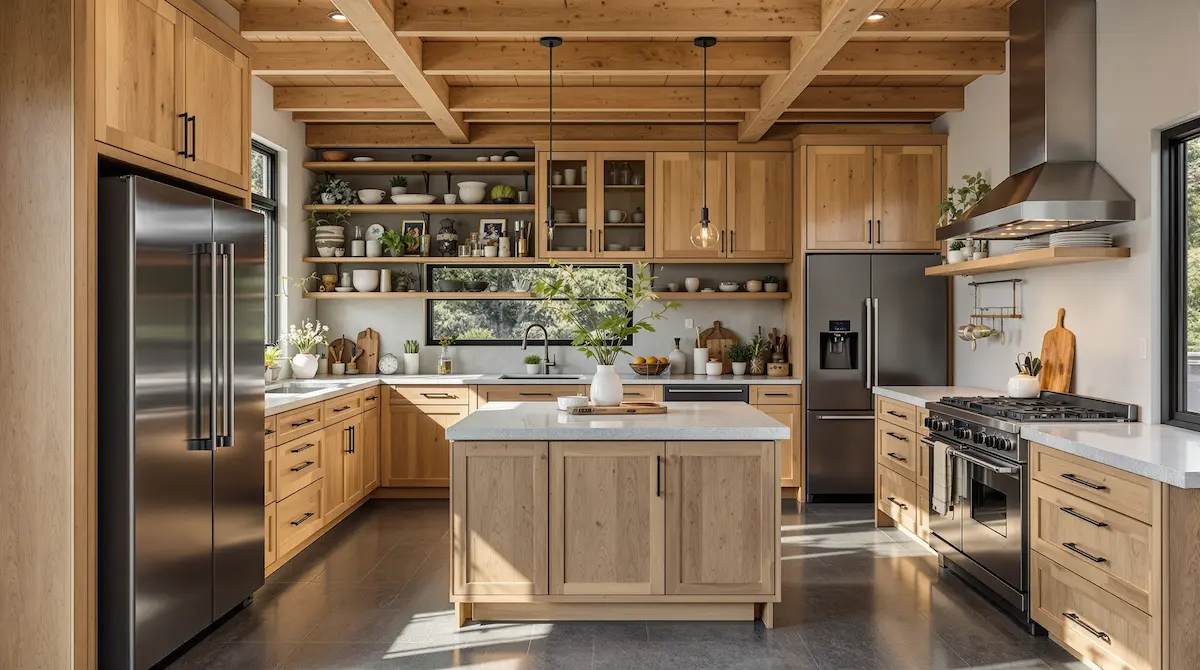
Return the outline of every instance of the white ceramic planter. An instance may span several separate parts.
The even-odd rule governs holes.
[[[327,205],[331,205],[335,204],[335,195],[328,193],[321,193],[320,197],[322,204]]]
[[[723,363],[719,361],[708,361],[705,366],[705,371],[708,376],[721,376],[723,368]]]
[[[335,250],[344,246],[344,226],[317,226],[314,235],[316,249],[321,257],[333,257],[335,254]]]
[[[732,369],[732,373],[737,376],[745,375],[747,370],[748,364],[747,362],[732,362],[731,365]]]
[[[419,374],[419,353],[405,353],[403,356],[404,375],[415,375]]]
[[[487,186],[486,182],[470,181],[458,183],[459,197],[463,204],[478,204],[484,201]]]
[[[317,355],[309,353],[299,353],[291,358],[293,376],[299,379],[310,379],[315,377],[318,369],[319,358]]]
[[[1040,378],[1033,376],[1021,374],[1010,377],[1007,383],[1007,395],[1014,398],[1035,398],[1039,396],[1041,391]]]
[[[953,264],[963,262],[966,260],[966,254],[965,249],[959,249],[957,250],[948,250],[946,256],[948,263]]]
[[[407,193],[407,187],[390,187],[390,195],[402,195]]]
[[[531,364],[525,363],[526,374],[531,375],[537,375],[541,373],[541,367],[542,367],[540,363]]]
[[[764,292],[771,293],[778,292],[779,288],[779,283],[764,283]]]
[[[618,406],[623,400],[623,384],[612,365],[598,365],[590,387],[591,404],[598,406]]]

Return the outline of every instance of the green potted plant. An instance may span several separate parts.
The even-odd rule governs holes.
[[[404,369],[404,374],[409,375],[417,375],[419,372],[419,352],[420,346],[418,340],[406,340],[404,343],[404,353],[403,357]]]
[[[939,204],[938,209],[941,213],[938,223],[939,227],[953,223],[963,216],[991,190],[991,185],[980,171],[973,175],[963,175],[964,186],[958,188],[952,187],[947,188],[945,199]]]
[[[386,228],[379,238],[386,254],[391,257],[397,257],[405,255],[405,251],[411,237],[400,231]]]
[[[959,263],[967,260],[965,243],[961,240],[953,240],[949,245],[947,255],[947,263]]]
[[[769,341],[759,332],[754,337],[747,347],[749,356],[748,360],[749,364],[749,374],[754,375],[762,375],[766,374],[766,362],[771,352],[771,346]]]
[[[405,176],[395,175],[390,178],[390,191],[391,195],[401,195],[407,193],[408,180]]]
[[[329,220],[323,217],[319,216],[317,212],[310,212],[306,220],[308,225],[313,232],[315,245],[318,255],[322,257],[332,257],[336,255],[336,250],[344,247],[344,226],[340,224],[331,224]]]
[[[623,347],[638,332],[654,332],[653,321],[664,319],[665,312],[678,308],[680,304],[672,301],[645,308],[645,303],[654,301],[652,286],[655,277],[649,275],[643,263],[636,264],[631,281],[620,289],[603,296],[591,295],[585,280],[577,276],[572,266],[559,264],[551,259],[550,266],[558,271],[538,280],[534,287],[535,294],[544,300],[544,305],[572,338],[572,345],[586,356],[597,361],[597,370],[590,388],[591,403],[598,406],[615,406],[621,403],[623,396],[622,382],[612,367],[618,354],[630,354]],[[628,315],[644,310],[645,316],[635,320]],[[598,301],[600,297],[619,300]]]
[[[278,346],[270,345],[266,345],[264,353],[265,381],[269,383],[277,381],[279,376],[280,370],[279,362],[282,357],[282,353]]]
[[[542,359],[540,355],[534,354],[524,356],[524,362],[527,374],[532,375],[536,375],[541,374],[542,368]]]
[[[770,293],[778,292],[780,287],[780,281],[779,277],[772,275],[767,275],[762,279],[764,290],[765,292]]]
[[[395,272],[393,278],[394,287],[397,292],[407,292],[412,287],[416,287],[417,278],[415,274],[406,270]]]
[[[741,344],[734,344],[729,346],[726,352],[727,359],[731,362],[732,372],[735,376],[745,375],[751,356],[751,350],[749,345]]]
[[[351,205],[357,203],[357,195],[350,185],[349,181],[327,174],[326,178],[313,184],[312,197],[313,204],[334,205]]]

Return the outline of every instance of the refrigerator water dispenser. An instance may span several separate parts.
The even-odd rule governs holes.
[[[849,370],[858,369],[858,339],[859,333],[850,331],[850,321],[829,321],[829,331],[819,332],[820,350],[820,370]]]

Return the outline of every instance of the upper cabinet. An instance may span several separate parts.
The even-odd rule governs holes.
[[[240,188],[248,187],[250,134],[249,109],[250,68],[247,56],[196,19],[188,16],[164,0],[98,0],[96,31],[96,139],[123,150]]]
[[[792,159],[791,153],[771,152],[731,152],[727,155],[728,171],[728,236],[726,257],[742,259],[790,259],[792,255]]]
[[[811,250],[936,250],[940,248],[935,233],[942,188],[942,146],[809,146],[806,151],[805,184],[806,247]]]
[[[727,210],[727,155],[722,152],[708,152],[707,201],[712,227],[721,234],[722,244],[712,249],[700,249],[691,244],[691,230],[699,223],[704,196],[702,185],[704,178],[704,155],[700,152],[657,152],[654,157],[656,187],[654,201],[655,240],[656,258],[671,259],[719,259],[725,256],[724,248]]]
[[[555,221],[553,237],[547,234],[540,235],[540,254],[541,258],[635,260],[648,259],[652,251],[651,218],[648,207],[652,200],[653,163],[649,152],[602,152],[556,152],[551,167],[548,153],[540,152],[538,161],[540,220],[544,220],[546,207],[553,208]]]

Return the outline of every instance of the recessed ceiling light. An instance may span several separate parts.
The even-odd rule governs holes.
[[[888,18],[889,14],[883,11],[876,11],[871,13],[866,17],[866,21],[871,22],[878,22]]]
[[[336,22],[343,23],[347,22],[348,20],[345,14],[340,11],[335,10],[329,13],[328,16],[331,20]]]

